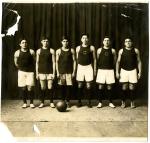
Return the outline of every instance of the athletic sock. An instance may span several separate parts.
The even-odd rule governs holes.
[[[83,92],[83,88],[78,88],[78,102],[81,103],[81,100]]]
[[[30,104],[33,104],[34,92],[33,90],[29,91],[28,90],[28,95],[30,100]]]
[[[104,90],[102,89],[98,89],[98,98],[99,102],[103,103],[102,102],[102,98],[104,94]]]
[[[65,100],[66,92],[66,86],[64,85],[60,85],[61,92],[60,90],[61,98],[63,100]]]
[[[112,103],[112,90],[106,90],[109,102]]]
[[[23,103],[27,104],[27,99],[26,90],[25,90],[21,88],[20,89],[20,96],[22,97],[23,101]]]
[[[87,98],[89,102],[90,105],[91,103],[91,98],[92,100],[91,96],[92,98],[91,93],[91,89],[87,89],[86,92],[87,90]]]
[[[72,86],[67,86],[66,89],[66,101],[69,102],[70,100],[72,88]]]
[[[129,90],[130,98],[130,99],[132,103],[135,99],[135,90]]]
[[[40,97],[41,103],[44,103],[45,98],[46,90],[41,90],[41,96]]]
[[[122,90],[121,100],[125,102],[126,99],[128,95],[128,90]]]
[[[50,103],[53,103],[53,96],[54,98],[53,93],[53,89],[48,89],[47,92],[48,92],[48,96],[50,100]]]

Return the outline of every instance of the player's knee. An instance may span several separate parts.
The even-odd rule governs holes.
[[[91,89],[91,83],[87,83],[86,85],[87,89]]]
[[[26,89],[26,87],[21,87],[21,88],[24,92]]]
[[[28,91],[32,91],[33,89],[33,87],[31,86],[27,86]]]
[[[103,90],[104,89],[104,85],[100,84],[99,84],[98,88],[99,90]]]
[[[107,85],[107,90],[112,90],[112,85]]]
[[[78,88],[83,88],[83,83],[78,82]]]
[[[135,90],[135,86],[133,84],[129,84],[129,90]]]
[[[128,89],[128,85],[127,84],[123,84],[122,86],[122,90],[127,90]]]

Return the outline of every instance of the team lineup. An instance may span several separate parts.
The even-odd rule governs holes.
[[[92,109],[91,99],[92,101],[92,85],[94,81],[98,86],[98,94],[97,98],[99,102],[98,103],[97,108],[103,107],[102,97],[106,93],[109,101],[108,107],[115,108],[113,101],[112,95],[112,91],[116,83],[116,79],[118,79],[121,86],[121,90],[120,94],[121,100],[121,107],[124,108],[126,107],[126,99],[130,96],[130,104],[131,108],[135,108],[135,91],[138,81],[141,77],[142,67],[139,50],[137,48],[133,47],[133,43],[132,39],[128,37],[124,39],[124,48],[121,48],[117,55],[115,49],[111,47],[111,41],[109,37],[104,37],[103,42],[103,46],[96,50],[95,47],[89,44],[89,35],[84,33],[81,37],[81,45],[77,46],[75,50],[69,47],[69,40],[67,36],[63,36],[61,40],[62,47],[58,48],[56,51],[49,47],[49,41],[48,37],[41,37],[41,47],[36,52],[29,48],[27,41],[25,38],[20,39],[19,43],[20,49],[15,52],[14,57],[14,63],[18,70],[18,80],[19,94],[23,99],[23,104],[22,108],[27,108],[27,95],[30,99],[30,107],[35,108],[33,101],[34,95],[35,77],[40,83],[40,89],[41,91],[39,108],[43,108],[46,95],[48,95],[50,100],[50,107],[55,109],[55,105],[53,101],[54,97],[54,89],[53,82],[56,77],[61,91],[61,99],[66,101],[68,109],[71,107],[70,102],[70,97],[73,85],[74,85],[74,79],[76,79],[78,87],[77,93],[78,107],[82,107],[82,100],[83,90],[85,87],[86,95],[88,101],[87,106]]]

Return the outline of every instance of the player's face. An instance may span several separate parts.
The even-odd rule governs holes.
[[[83,44],[87,44],[89,40],[88,41],[88,36],[87,35],[83,35],[81,39],[81,41]]]
[[[131,39],[125,39],[125,47],[130,48],[132,47],[132,43]]]
[[[68,41],[69,40],[66,39],[62,40],[62,45],[63,47],[67,47],[68,45]]]
[[[26,40],[22,40],[20,43],[20,47],[24,49],[28,48],[27,47],[27,41]]]
[[[110,39],[108,38],[104,38],[103,42],[104,46],[109,47],[110,43]]]
[[[41,41],[43,47],[48,47],[49,41],[48,43],[48,39],[45,39]]]

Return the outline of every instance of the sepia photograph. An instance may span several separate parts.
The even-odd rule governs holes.
[[[24,2],[20,3],[8,2],[2,2],[1,17],[1,114],[1,121],[0,128],[3,129],[1,136],[3,142],[11,139],[11,142],[32,141],[86,141],[90,142],[129,141],[148,142],[148,86],[149,52],[149,8],[148,2],[103,2],[98,1],[92,2],[57,2]]]

